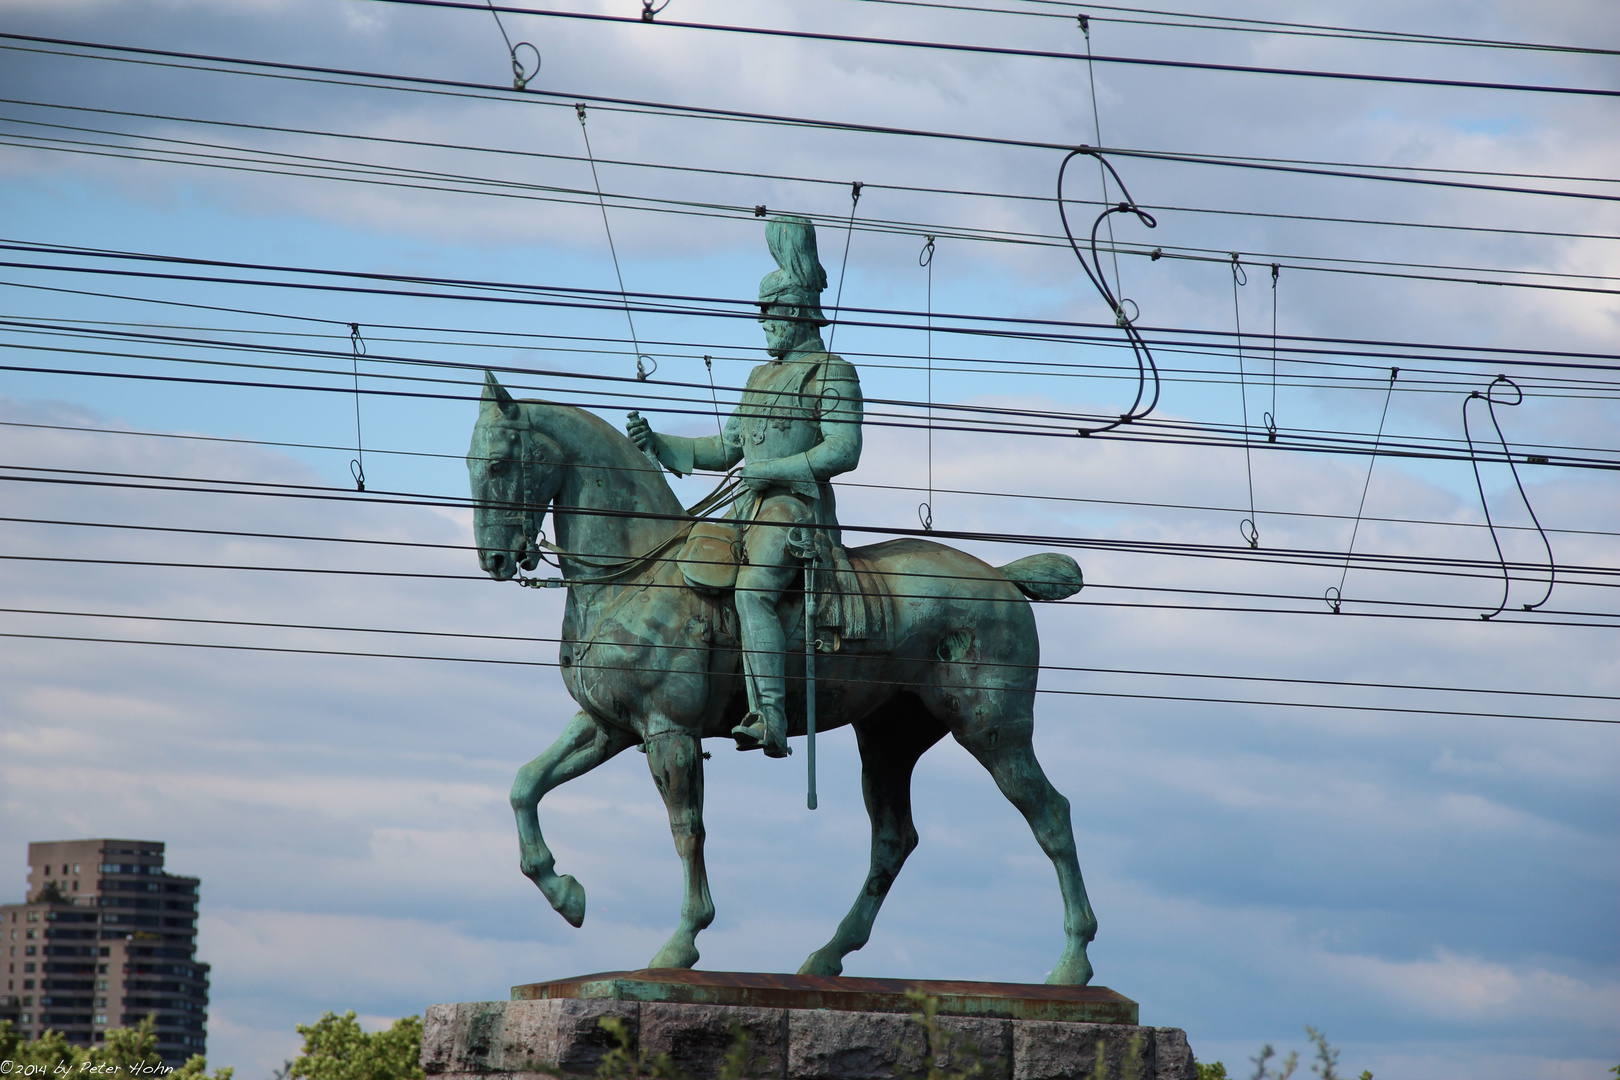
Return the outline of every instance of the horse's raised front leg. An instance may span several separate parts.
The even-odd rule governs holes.
[[[683,864],[684,888],[680,922],[673,935],[650,961],[649,968],[692,968],[699,958],[695,936],[712,922],[715,912],[708,885],[704,860],[703,775],[700,740],[685,731],[674,730],[648,736],[647,742],[649,767],[658,790],[665,802],[677,852]]]
[[[537,807],[545,793],[597,767],[634,743],[634,736],[599,724],[588,712],[580,711],[570,720],[562,733],[544,753],[518,770],[509,798],[515,815],[519,837],[522,872],[537,885],[555,910],[576,928],[583,923],[586,904],[585,889],[570,875],[559,876],[555,871],[555,857],[546,844],[539,825]]]
[[[862,760],[862,788],[872,830],[869,874],[855,902],[830,941],[807,958],[798,973],[833,976],[843,973],[842,957],[866,945],[876,916],[902,866],[919,841],[911,813],[911,777],[918,758],[947,733],[945,725],[927,713],[915,698],[906,694],[892,706],[854,724]]]
[[[1032,720],[1026,715],[972,736],[957,738],[989,771],[1002,792],[1026,818],[1036,838],[1056,869],[1064,907],[1065,949],[1046,981],[1052,985],[1087,985],[1093,973],[1086,949],[1097,930],[1097,921],[1088,900],[1077,858],[1068,800],[1052,786],[1036,758],[1031,744]]]

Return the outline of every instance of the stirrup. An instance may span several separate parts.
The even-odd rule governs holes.
[[[762,750],[768,758],[786,758],[793,752],[784,739],[779,745],[768,740],[769,730],[762,716],[757,713],[750,713],[744,718],[744,722],[733,728],[731,734],[736,741],[738,751]]]

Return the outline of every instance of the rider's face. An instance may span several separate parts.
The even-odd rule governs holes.
[[[761,302],[759,320],[767,339],[766,349],[771,356],[784,357],[798,342],[803,333],[804,324],[794,318],[798,310],[793,306],[774,303]]]

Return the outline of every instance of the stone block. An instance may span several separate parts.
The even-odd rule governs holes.
[[[786,1076],[788,1052],[788,1010],[780,1009],[646,1002],[640,1005],[640,1049],[651,1055],[668,1054],[682,1073],[696,1077],[716,1076],[733,1043],[735,1032],[744,1031],[752,1037],[749,1065],[743,1070],[746,1077],[779,1078]]]
[[[425,1072],[431,1074],[443,1074],[452,1067],[452,1055],[456,1029],[455,1020],[459,1006],[454,1004],[436,1004],[428,1007],[423,1014],[423,1036],[420,1063]]]
[[[533,1006],[550,1006],[540,1012],[540,1022],[536,1026],[542,1037],[532,1060],[566,1074],[593,1074],[606,1053],[617,1044],[599,1024],[602,1019],[612,1017],[620,1020],[627,1026],[632,1048],[636,1045],[639,1035],[639,1003],[607,1000],[556,999],[549,1001],[524,1003]]]
[[[924,1032],[906,1014],[892,1013],[840,1012],[829,1010],[794,1010],[788,1017],[789,1040],[787,1074],[792,1080],[887,1080],[897,1074],[916,1072],[922,1060]]]
[[[1156,1067],[1153,1080],[1197,1080],[1197,1070],[1194,1056],[1184,1030],[1168,1027],[1153,1028],[1156,1048]]]
[[[604,1017],[618,1018],[627,1026],[631,1048],[652,1055],[668,1054],[681,1073],[696,1080],[716,1080],[738,1027],[753,1034],[753,1063],[743,1074],[753,1080],[887,1080],[926,1073],[926,1031],[904,1012],[625,1000],[605,998],[540,998],[430,1006],[425,1010],[421,1063],[430,1080],[589,1080],[615,1042],[599,1025]],[[1011,1019],[969,1014],[937,1016],[940,1038],[935,1065],[949,1072],[972,1065],[965,1044],[973,1044],[983,1065],[982,1080],[1092,1080],[1100,1049],[1110,1080],[1126,1080],[1125,1063],[1133,1055],[1139,1063],[1137,1080],[1196,1080],[1196,1068],[1184,1033],[1178,1029],[1066,1020]]]
[[[507,1001],[461,1003],[456,1006],[454,1020],[455,1030],[446,1071],[467,1072],[485,1074],[503,1070],[500,1036]]]
[[[1099,1048],[1110,1078],[1127,1077],[1124,1067],[1134,1040],[1140,1080],[1157,1079],[1155,1029],[1131,1025],[1085,1024],[1039,1021],[1015,1021],[1013,1034],[1014,1080],[1090,1080],[1098,1062]]]

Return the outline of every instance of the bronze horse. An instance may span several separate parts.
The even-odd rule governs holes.
[[[647,966],[690,969],[700,957],[694,939],[715,917],[704,865],[702,738],[727,738],[743,708],[737,634],[727,600],[687,588],[670,542],[690,519],[661,473],[625,436],[588,411],[539,401],[515,401],[489,373],[467,460],[480,565],[498,581],[535,568],[544,546],[557,553],[568,593],[559,649],[562,679],[580,708],[548,750],[519,770],[510,795],[520,838],[521,868],[570,925],[583,924],[586,891],[573,876],[558,874],[536,813],[544,794],[635,745],[644,749],[685,871],[680,924]],[[998,569],[954,548],[914,537],[852,551],[872,564],[893,592],[890,648],[880,652],[844,649],[817,658],[816,702],[819,728],[853,725],[862,761],[862,788],[871,823],[870,869],[861,891],[830,941],[807,957],[800,973],[838,976],[845,955],[864,946],[886,894],[918,839],[910,811],[910,779],[917,759],[948,732],[979,761],[1025,818],[1056,870],[1063,901],[1065,945],[1048,983],[1082,985],[1093,975],[1086,949],[1097,929],[1077,860],[1068,801],[1048,782],[1031,745],[1040,644],[1026,595],[1059,598],[1079,588],[1078,568],[1064,556],[1043,555]],[[799,688],[790,734],[805,733],[803,666],[788,672]],[[556,543],[545,542],[538,523],[549,508]]]

